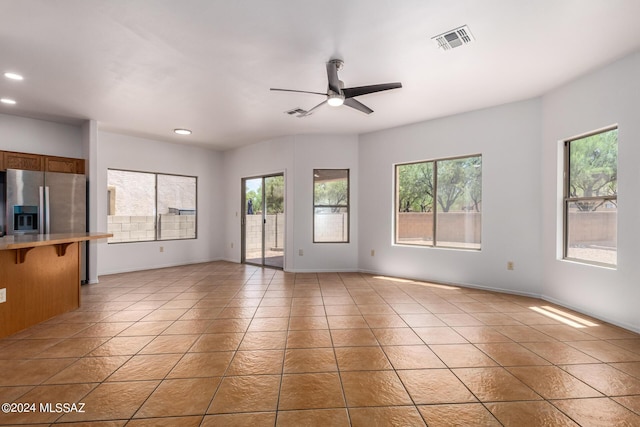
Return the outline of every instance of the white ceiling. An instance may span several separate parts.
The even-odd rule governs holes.
[[[0,78],[0,97],[12,97],[18,102],[15,106],[0,105],[0,112],[73,123],[86,119],[96,119],[101,129],[162,140],[226,149],[284,135],[318,133],[363,133],[537,96],[598,66],[640,49],[640,0],[123,0],[0,0],[0,72],[17,71],[26,77],[21,83]],[[325,106],[304,119],[283,114],[294,107],[309,109],[324,99],[317,95],[271,92],[270,87],[326,92],[325,62],[335,57],[346,61],[340,76],[347,87],[400,81],[404,88],[357,98],[376,111],[369,116],[347,107],[334,108]],[[446,52],[438,51],[430,37],[466,24],[477,39],[475,43]],[[192,136],[180,137],[171,132],[180,126],[194,130]]]

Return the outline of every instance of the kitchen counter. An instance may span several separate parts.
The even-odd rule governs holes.
[[[108,233],[63,233],[39,235],[11,235],[0,238],[0,296],[6,295],[6,302],[0,302],[0,338],[4,337],[63,313],[76,309],[80,306],[81,264],[80,242],[91,240],[103,239],[113,236]]]

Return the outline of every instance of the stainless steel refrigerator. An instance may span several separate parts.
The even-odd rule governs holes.
[[[6,234],[45,234],[86,232],[86,180],[85,175],[61,173],[30,171],[7,169],[6,176]],[[83,247],[83,265],[86,261],[86,249]],[[87,278],[84,266],[82,272],[83,280]]]

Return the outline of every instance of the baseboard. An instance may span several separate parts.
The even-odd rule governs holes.
[[[104,276],[108,275],[124,273],[140,271],[149,270],[153,270],[167,268],[177,267],[182,266],[199,264],[218,261],[222,261],[222,258],[215,258],[213,259],[193,260],[189,262],[160,264],[150,266],[146,266],[143,268],[138,268],[136,267],[120,269],[99,272],[97,276]]]

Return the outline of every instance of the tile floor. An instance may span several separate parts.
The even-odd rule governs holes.
[[[223,262],[203,264],[101,277],[98,285],[82,286],[82,308],[0,340],[0,403],[35,404],[32,412],[0,413],[0,425],[45,425],[61,423],[103,426],[453,426],[576,426],[640,426],[640,336],[535,299],[476,290],[376,277],[363,274],[297,274]],[[529,308],[544,307],[550,313],[574,322],[572,327]]]

